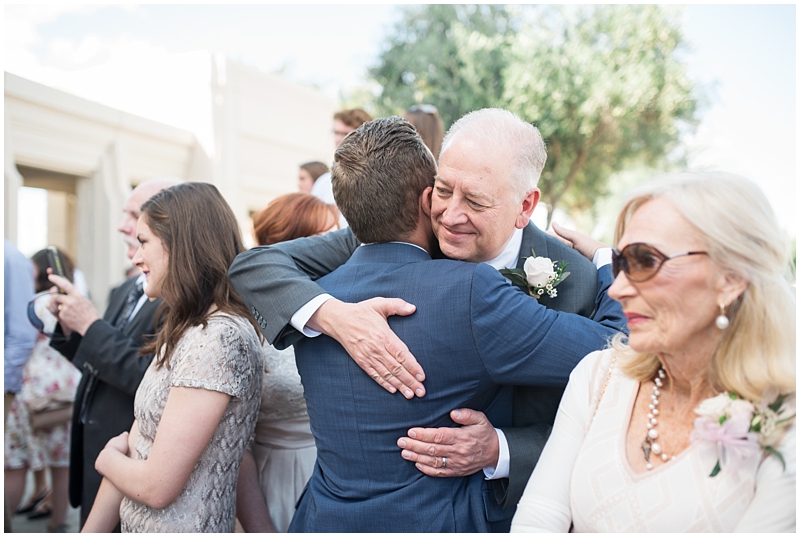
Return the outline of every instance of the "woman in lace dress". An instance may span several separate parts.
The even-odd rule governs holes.
[[[160,192],[144,203],[136,231],[140,246],[132,262],[148,277],[145,292],[151,298],[162,297],[165,301],[157,318],[162,327],[155,339],[142,349],[142,354],[156,354],[136,393],[134,409],[136,419],[128,436],[127,432],[110,440],[96,461],[96,469],[105,477],[83,530],[109,532],[120,521],[123,532],[230,532],[234,531],[236,482],[242,456],[253,435],[260,397],[264,364],[256,325],[227,279],[227,269],[237,254],[243,250],[239,229],[232,211],[214,186],[201,183],[185,183]]]
[[[277,531],[286,532],[293,516],[295,503],[312,473],[316,458],[316,446],[312,435],[300,378],[295,362],[293,348],[278,350],[265,342],[263,346],[266,366],[263,382],[261,404],[254,440],[251,446],[252,457],[246,453],[240,472],[240,485],[237,499],[238,517],[247,532],[261,532],[270,530],[272,525]],[[260,246],[324,233],[337,228],[337,211],[314,196],[299,193],[285,195],[274,200],[253,218],[256,239]],[[264,502],[257,496],[260,489]]]
[[[633,195],[619,217],[612,265],[616,278],[608,293],[622,304],[630,331],[629,341],[615,341],[612,348],[589,355],[573,372],[560,405],[553,432],[530,479],[513,520],[512,531],[567,531],[642,532],[760,532],[795,531],[796,508],[795,339],[795,297],[785,275],[789,266],[788,249],[772,209],[760,189],[747,179],[720,173],[687,174],[647,184]],[[567,237],[585,254],[593,254],[594,243],[568,233]]]

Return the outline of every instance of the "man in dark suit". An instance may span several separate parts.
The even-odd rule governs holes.
[[[133,276],[111,292],[107,308],[102,320],[92,303],[75,290],[68,280],[51,274],[50,281],[65,291],[66,295],[55,295],[52,307],[59,320],[57,330],[67,338],[53,338],[51,345],[81,370],[83,376],[77,389],[72,418],[69,477],[69,495],[71,506],[81,508],[80,519],[83,526],[94,502],[102,477],[95,469],[95,460],[109,439],[129,430],[134,420],[133,405],[135,392],[153,357],[138,354],[146,335],[154,334],[154,315],[162,301],[150,301],[143,293],[144,275]],[[156,193],[178,182],[158,179],[142,183],[132,191],[125,204],[123,218],[118,227],[128,247],[127,255],[130,260],[137,251],[136,227],[141,205]]]
[[[451,427],[450,410],[463,406],[481,410],[501,421],[509,421],[511,408],[501,385],[515,383],[555,387],[564,386],[574,365],[587,353],[602,346],[624,322],[619,306],[600,291],[597,323],[579,316],[550,311],[511,286],[497,271],[483,264],[432,259],[431,196],[435,162],[409,123],[396,117],[368,122],[349,136],[337,151],[332,174],[335,195],[356,236],[364,243],[347,263],[318,281],[330,294],[343,301],[363,301],[378,296],[394,296],[419,305],[415,316],[391,319],[392,327],[426,368],[428,393],[425,398],[410,400],[386,395],[350,358],[344,348],[330,337],[309,338],[294,344],[318,451],[318,462],[289,530],[307,532],[328,531],[465,532],[488,531],[491,527],[488,512],[497,507],[495,500],[487,501],[489,489],[480,474],[440,480],[418,472],[411,461],[398,461],[394,446],[398,436],[413,425]],[[612,282],[608,267],[597,275],[603,289]]]
[[[432,225],[442,251],[453,259],[488,263],[497,268],[521,268],[533,249],[536,255],[568,263],[569,277],[559,286],[557,298],[542,297],[539,302],[547,307],[592,318],[596,312],[596,268],[589,260],[537,228],[529,219],[539,199],[537,183],[546,159],[544,144],[537,130],[506,110],[483,110],[466,115],[452,126],[443,144],[432,199]],[[405,346],[388,328],[382,317],[396,314],[407,315],[414,310],[402,301],[390,300],[348,304],[333,299],[309,279],[323,276],[346,261],[360,243],[349,230],[252,250],[239,257],[229,273],[241,295],[249,302],[267,340],[282,348],[303,337],[316,335],[315,328],[337,339],[366,371],[391,392],[399,388],[406,397],[422,396],[424,375]],[[483,468],[494,481],[497,503],[507,510],[497,530],[505,529],[548,436],[564,386],[548,388],[520,387],[514,390],[513,426],[494,428],[481,412],[462,411],[452,418],[464,427],[430,430],[411,429],[416,438],[400,438],[403,456],[418,463],[420,470],[432,476],[466,476]],[[447,468],[441,468],[442,457],[448,459]]]

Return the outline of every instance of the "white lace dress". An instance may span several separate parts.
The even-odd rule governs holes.
[[[792,425],[778,447],[786,462],[785,470],[777,457],[752,456],[737,472],[722,470],[716,477],[708,477],[717,461],[716,450],[703,448],[693,444],[667,463],[645,473],[636,473],[630,467],[626,453],[626,436],[639,382],[624,375],[618,365],[614,367],[606,390],[597,404],[614,350],[591,353],[574,370],[560,405],[553,431],[525,490],[512,524],[512,532],[567,532],[572,522],[575,532],[794,532],[796,524],[796,425]]]
[[[147,371],[136,393],[134,408],[140,435],[135,445],[136,459],[148,459],[168,396],[173,386],[199,388],[230,394],[231,399],[217,428],[179,496],[166,508],[157,510],[124,498],[120,510],[122,532],[234,532],[237,476],[243,453],[252,438],[258,411],[264,367],[261,346],[253,326],[243,318],[218,313],[211,316],[206,327],[194,327],[188,330],[174,350],[170,367],[155,368],[155,360]]]
[[[295,504],[313,471],[316,458],[316,447],[311,431],[300,377],[296,367],[293,347],[280,351],[265,343],[263,347],[266,369],[263,382],[261,405],[254,440],[251,447],[259,473],[260,486],[266,500],[272,522],[279,532],[286,532],[295,511]]]

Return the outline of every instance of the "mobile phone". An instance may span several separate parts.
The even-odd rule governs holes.
[[[47,249],[48,262],[50,267],[53,271],[53,274],[66,278],[66,275],[63,266],[63,262],[58,250],[55,246],[48,246]],[[63,290],[59,288],[59,290],[62,294],[66,294]]]

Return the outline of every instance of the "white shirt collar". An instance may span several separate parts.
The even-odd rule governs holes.
[[[518,261],[523,235],[523,229],[515,228],[509,241],[500,255],[486,263],[498,270],[506,268],[511,269],[516,268]]]
[[[391,243],[402,244],[413,246],[421,250],[430,256],[429,252],[422,247],[416,244],[399,241],[390,241]]]
[[[387,243],[402,244],[413,246],[421,250],[430,256],[429,252],[422,247],[416,244],[400,241],[390,241]],[[365,246],[369,245],[378,244],[379,243],[363,243],[359,246]]]

